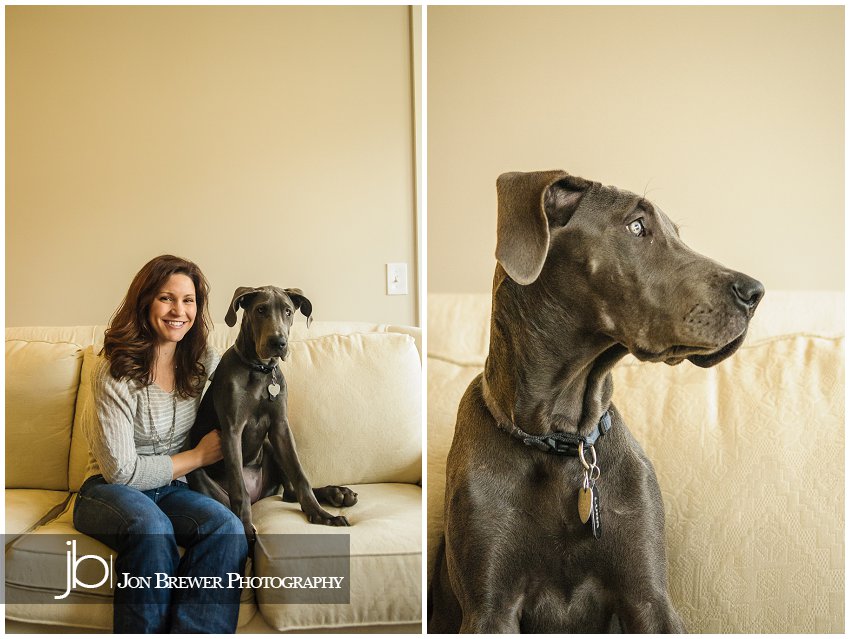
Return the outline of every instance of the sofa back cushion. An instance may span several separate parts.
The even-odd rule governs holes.
[[[92,345],[83,350],[79,389],[75,409],[74,420],[69,459],[68,482],[70,492],[77,492],[84,481],[89,458],[89,449],[83,425],[85,419],[96,419],[93,402],[92,383],[93,373],[98,361],[99,347],[96,351]]]
[[[52,490],[66,490],[68,486],[68,463],[75,406],[82,356],[80,347],[75,343],[20,339],[10,339],[6,338],[6,488],[22,488]]]
[[[415,483],[421,481],[421,364],[414,340],[409,336],[396,333],[332,335],[292,344],[290,355],[282,367],[288,385],[290,422],[300,459],[313,486],[331,484],[358,484],[388,482]]]

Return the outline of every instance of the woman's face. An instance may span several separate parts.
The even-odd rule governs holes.
[[[149,312],[148,321],[156,336],[159,345],[179,342],[187,334],[194,322],[197,310],[196,303],[195,287],[191,278],[184,274],[172,274],[155,294]]]

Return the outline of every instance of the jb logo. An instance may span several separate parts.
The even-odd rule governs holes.
[[[90,589],[96,588],[101,586],[109,580],[111,587],[113,584],[113,558],[110,554],[109,561],[97,555],[89,555],[77,556],[76,539],[65,543],[72,547],[67,553],[67,567],[66,590],[62,595],[54,596],[54,599],[64,599],[68,596],[72,589],[79,587]],[[103,578],[96,583],[90,584],[83,582],[78,578],[77,573],[78,566],[85,560],[94,560],[101,564],[103,571]]]

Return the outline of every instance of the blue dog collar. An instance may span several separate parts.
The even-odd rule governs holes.
[[[603,414],[594,430],[587,436],[583,436],[573,433],[556,432],[543,435],[532,435],[524,431],[513,424],[498,424],[499,428],[519,440],[526,445],[548,453],[557,455],[579,457],[579,443],[587,449],[595,445],[598,439],[608,433],[612,427],[612,422],[609,410],[606,410]]]

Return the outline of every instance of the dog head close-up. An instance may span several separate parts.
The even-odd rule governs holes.
[[[236,289],[225,318],[226,325],[235,326],[239,307],[244,309],[241,331],[252,342],[258,359],[267,360],[275,357],[283,359],[287,356],[289,332],[296,311],[300,311],[307,319],[308,327],[312,320],[312,304],[299,288],[283,289],[272,286],[257,287],[240,287]]]
[[[641,196],[557,171],[505,174],[498,178],[497,272],[493,295],[506,282],[511,282],[512,294],[585,324],[586,332],[606,337],[626,347],[638,359],[676,364],[686,359],[701,367],[713,366],[735,352],[744,340],[750,320],[765,291],[761,283],[693,251],[681,240],[678,227],[656,206]],[[581,310],[574,306],[581,299]]]

